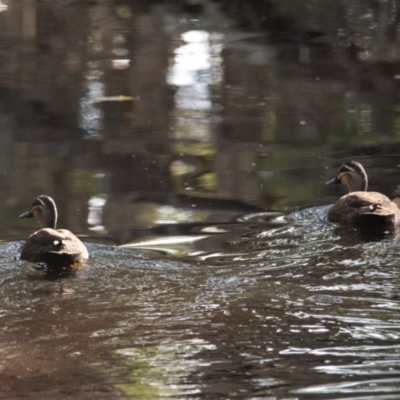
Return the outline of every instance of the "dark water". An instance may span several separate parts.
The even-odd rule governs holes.
[[[2,0],[0,8],[0,234],[0,399],[153,399],[162,398],[282,400],[309,399],[398,399],[400,395],[400,303],[400,230],[368,238],[353,228],[336,226],[325,221],[328,206],[343,192],[323,186],[347,159],[362,161],[369,175],[370,187],[392,197],[400,196],[398,9],[395,2],[223,2],[58,1]],[[18,260],[21,241],[37,228],[33,222],[18,219],[38,194],[49,194],[57,201],[61,227],[71,229],[86,242],[91,256],[87,267],[74,273],[58,273]]]

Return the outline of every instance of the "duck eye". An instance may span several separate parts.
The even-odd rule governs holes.
[[[38,214],[42,214],[42,210],[41,207],[34,207],[33,213]]]

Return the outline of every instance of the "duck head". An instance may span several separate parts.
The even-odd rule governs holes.
[[[19,218],[31,218],[33,217],[37,219],[41,228],[48,228],[55,229],[57,221],[57,211],[56,206],[54,200],[50,197],[46,195],[41,195],[36,198],[33,203],[29,211],[20,215]]]
[[[347,187],[349,192],[360,191],[367,191],[368,181],[367,175],[362,165],[355,161],[349,161],[342,164],[337,177],[325,183],[327,184],[325,185],[342,184]]]

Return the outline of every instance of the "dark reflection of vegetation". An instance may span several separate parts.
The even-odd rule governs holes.
[[[0,16],[3,27],[0,34],[4,44],[0,107],[3,128],[1,138],[1,194],[5,208],[0,216],[11,236],[21,231],[12,218],[19,213],[19,205],[40,193],[47,193],[57,198],[62,216],[71,228],[87,232],[88,199],[99,196],[106,200],[102,224],[90,233],[110,233],[125,241],[131,226],[144,226],[142,216],[132,204],[150,202],[147,224],[157,224],[160,205],[170,204],[179,211],[183,197],[237,202],[258,208],[282,208],[330,202],[337,195],[323,190],[325,167],[336,166],[336,159],[370,156],[377,175],[385,176],[385,182],[376,182],[389,196],[397,190],[397,171],[399,147],[397,49],[396,27],[399,16],[396,2],[335,3],[323,1],[309,3],[257,1],[181,2],[183,3],[111,1],[103,2],[32,2],[28,8],[15,1]],[[208,52],[204,58],[209,64],[193,74],[193,83],[180,86],[167,81],[177,63],[176,56],[188,43],[181,34],[193,31],[205,32],[209,35],[192,56]],[[25,21],[24,28],[10,28],[16,20]],[[129,60],[126,68],[117,69],[114,63]],[[74,199],[70,207],[64,200],[67,196]]]

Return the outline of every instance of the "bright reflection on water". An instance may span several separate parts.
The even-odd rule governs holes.
[[[211,90],[212,86],[221,82],[222,74],[222,60],[221,56],[223,35],[198,30],[186,31],[181,36],[184,44],[175,49],[171,67],[167,76],[167,83],[177,87],[175,95],[175,124],[172,128],[171,137],[177,139],[210,140],[211,131],[209,114],[212,107]]]
[[[91,230],[100,231],[105,231],[103,224],[103,208],[106,203],[106,199],[102,198],[98,196],[93,196],[88,202],[89,207],[89,211],[88,215],[87,222]]]
[[[98,99],[104,97],[104,85],[101,81],[102,72],[99,68],[100,63],[96,62],[89,62],[87,71],[85,77],[86,80],[85,85],[87,91],[85,96],[82,97],[80,103],[80,126],[87,132],[88,138],[93,139],[98,136],[102,128],[103,123],[102,122],[103,115],[97,104]]]

